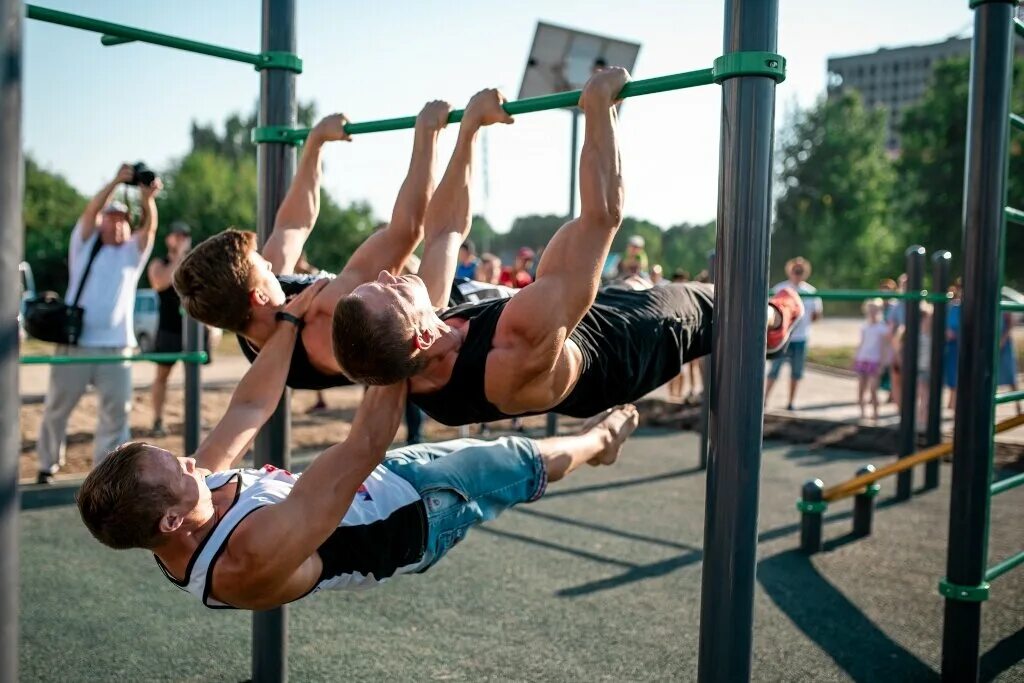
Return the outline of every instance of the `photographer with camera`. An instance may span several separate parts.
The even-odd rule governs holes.
[[[114,178],[91,199],[71,233],[68,258],[69,282],[64,307],[70,310],[69,318],[79,317],[80,325],[65,325],[72,329],[61,331],[68,343],[57,344],[57,355],[129,355],[136,345],[133,315],[138,280],[152,250],[158,221],[155,199],[163,185],[154,172],[140,164],[122,165]],[[126,363],[53,365],[37,447],[39,462],[38,483],[49,483],[64,462],[66,429],[69,416],[88,387],[92,384],[99,396],[94,447],[94,464],[110,450],[129,438],[129,418],[132,402],[130,365]],[[112,199],[119,185],[135,185],[140,189],[141,213],[138,226],[132,230],[130,209],[123,203]]]

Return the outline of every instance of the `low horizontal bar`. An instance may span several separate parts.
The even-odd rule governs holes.
[[[1020,130],[1024,131],[1024,118],[1016,114],[1012,113],[1010,115],[1010,122],[1012,127]]]
[[[855,495],[863,491],[865,487],[883,478],[909,469],[919,464],[933,460],[952,451],[952,443],[944,443],[927,448],[894,462],[871,473],[863,474],[824,490],[822,497],[825,501],[832,502]],[[996,434],[1024,425],[1024,415],[1019,415],[1007,419],[997,424],[994,430]]]
[[[1017,18],[1014,18],[1014,29],[1018,36],[1024,37],[1024,22]]]
[[[990,582],[1008,572],[1018,566],[1024,563],[1024,550],[987,569],[985,575],[985,581]]]
[[[1008,221],[1017,224],[1024,224],[1024,211],[1011,207],[1006,207],[1004,212],[1005,218]]]
[[[1001,302],[1000,306],[1003,311],[1010,312],[1024,312],[1024,303],[1010,302]]]
[[[129,41],[139,41],[249,64],[259,66],[263,60],[260,54],[247,52],[123,25],[74,14],[28,4],[26,5],[28,18],[31,19],[99,33]]]
[[[994,496],[1015,488],[1024,485],[1024,472],[1016,475],[1003,479],[993,484],[990,489],[990,495]]]
[[[206,352],[190,353],[161,353],[144,353],[124,356],[108,355],[58,356],[21,356],[18,361],[22,365],[59,365],[82,364],[113,364],[127,362],[155,362],[159,363],[181,361],[188,363],[205,363],[209,360]]]
[[[996,394],[994,401],[997,405],[1000,404],[1014,402],[1024,400],[1024,390],[1019,390],[1017,391],[1004,393],[1004,394]]]
[[[904,300],[933,301],[940,302],[950,300],[951,296],[945,293],[930,293],[926,291],[918,292],[892,292],[881,290],[819,290],[815,292],[799,292],[801,298],[808,299],[816,298],[824,300],[845,301],[860,301],[875,298]]]
[[[714,84],[714,74],[712,69],[701,70],[631,81],[625,86],[619,95],[622,99],[700,86]],[[578,106],[581,90],[577,90],[506,102],[503,108],[510,116]],[[416,116],[402,117],[351,123],[347,124],[345,129],[348,134],[353,135],[383,132],[415,128]],[[309,135],[309,129],[293,129],[293,131],[275,142],[292,144],[297,140],[303,140]],[[465,111],[460,109],[451,112],[448,118],[449,123],[461,123]],[[264,139],[260,141],[266,142],[271,141]]]

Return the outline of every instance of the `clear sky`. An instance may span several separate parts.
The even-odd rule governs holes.
[[[709,67],[722,50],[723,2],[707,0],[556,0],[481,1],[461,4],[434,0],[382,0],[376,3],[300,0],[297,47],[306,67],[297,84],[300,101],[314,101],[320,114],[343,110],[353,121],[414,114],[427,99],[443,98],[460,107],[480,87],[498,86],[514,99],[538,19],[642,43],[633,77],[642,78]],[[221,122],[231,111],[250,111],[259,95],[259,75],[246,65],[143,44],[101,48],[99,35],[28,20],[25,33],[25,144],[42,166],[64,174],[82,193],[91,194],[112,176],[121,161],[145,160],[159,170],[188,151],[190,121]],[[629,100],[624,107],[620,128],[628,214],[667,226],[713,219],[716,213],[720,94],[717,85]],[[824,92],[827,57],[936,41],[970,29],[972,17],[966,0],[861,0],[846,2],[780,0],[779,51],[788,58],[788,80],[778,88],[777,126],[798,106],[807,106]],[[500,232],[519,214],[567,212],[570,116],[563,111],[522,115],[514,126],[488,131],[486,173],[478,172],[474,211],[485,214]],[[259,51],[260,11],[257,0],[179,0],[154,4],[120,0],[40,0],[44,6],[251,51]],[[407,165],[412,133],[404,131],[363,136],[350,144],[335,143],[325,156],[325,185],[338,201],[368,200],[379,216],[386,217]],[[443,139],[441,154],[447,154],[454,136],[450,130]]]

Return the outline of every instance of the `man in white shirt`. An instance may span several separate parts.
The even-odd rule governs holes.
[[[806,357],[806,350],[811,323],[820,319],[824,313],[821,298],[805,298],[804,302],[806,314],[795,323],[787,350],[773,359],[769,371],[765,389],[765,403],[766,403],[783,365],[788,361],[790,365],[790,388],[787,410],[793,411],[797,389],[803,374]],[[774,286],[772,292],[777,293],[784,288],[807,294],[816,292],[816,288],[805,282],[811,273],[811,263],[800,256],[789,260],[786,264],[787,279]]]
[[[147,185],[139,185],[142,207],[140,225],[133,232],[127,206],[111,199],[118,185],[132,183],[135,176],[133,167],[126,164],[121,166],[116,176],[92,198],[72,231],[69,246],[69,286],[65,299],[72,302],[81,288],[78,304],[84,309],[82,332],[77,346],[57,346],[56,355],[126,355],[136,346],[133,317],[137,283],[152,250],[158,219],[155,198],[162,186],[158,178]],[[66,429],[69,416],[90,384],[96,389],[99,399],[94,447],[94,462],[98,462],[108,451],[129,439],[129,417],[132,400],[130,367],[128,363],[52,365],[44,413],[37,445],[39,464],[38,483],[48,483],[64,463]],[[82,279],[97,241],[100,246],[83,284]]]

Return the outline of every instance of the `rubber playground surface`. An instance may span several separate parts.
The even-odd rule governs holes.
[[[439,565],[424,575],[405,577],[365,593],[325,593],[290,609],[289,666],[293,681],[567,680],[695,680],[697,663],[705,477],[697,468],[697,435],[647,429],[633,437],[616,467],[586,468],[552,487],[543,501],[513,510],[487,527],[477,529]],[[763,458],[755,613],[753,679],[760,681],[938,681],[943,603],[935,586],[944,573],[950,469],[943,464],[943,487],[896,506],[889,501],[895,482],[885,480],[872,537],[849,542],[851,500],[835,504],[826,515],[826,551],[809,559],[797,551],[798,514],[793,507],[802,481],[817,476],[832,484],[846,478],[865,462],[886,462],[879,455],[768,444]],[[250,675],[250,620],[249,613],[207,609],[166,581],[145,552],[114,553],[91,540],[73,506],[25,510],[21,516],[21,681],[243,681]],[[982,680],[1024,681],[1024,568],[997,579],[983,609]],[[1024,487],[993,499],[990,564],[1024,548]]]

